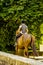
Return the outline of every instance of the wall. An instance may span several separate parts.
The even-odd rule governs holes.
[[[23,57],[16,55],[11,54],[3,52],[0,51],[0,65],[39,65],[37,64],[42,65],[43,65],[43,63],[39,61],[32,59]]]

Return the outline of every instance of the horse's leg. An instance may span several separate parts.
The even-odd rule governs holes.
[[[24,56],[27,57],[28,57],[28,49],[29,48],[25,47],[24,52]]]
[[[16,56],[18,53],[18,46],[17,45],[15,46]]]

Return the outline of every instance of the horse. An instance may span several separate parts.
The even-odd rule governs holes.
[[[23,56],[28,57],[29,56],[28,51],[28,47],[30,46],[32,48],[34,56],[38,56],[38,54],[36,50],[35,43],[35,36],[34,36],[31,34],[26,33],[25,35],[25,33],[21,35],[17,40],[15,48],[17,56],[18,54],[21,55],[19,53],[23,54],[20,52],[22,51],[18,51],[21,49],[24,50]],[[16,32],[16,34],[17,36],[20,32],[18,29]]]

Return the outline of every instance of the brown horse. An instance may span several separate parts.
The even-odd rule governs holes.
[[[38,53],[36,52],[35,43],[35,37],[33,35],[26,33],[28,34],[24,34],[20,36],[17,40],[17,44],[15,48],[16,48],[16,54],[18,54],[20,52],[22,54],[20,50],[19,52],[19,49],[23,49],[24,51],[24,56],[27,56],[28,58],[28,48],[30,45],[33,51],[33,54],[36,56],[38,56]],[[17,30],[16,33],[16,35],[19,34],[19,30]]]

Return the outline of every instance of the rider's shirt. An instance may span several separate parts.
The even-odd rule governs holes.
[[[20,33],[27,33],[27,31],[28,27],[24,24],[22,24],[18,27],[20,28]]]

